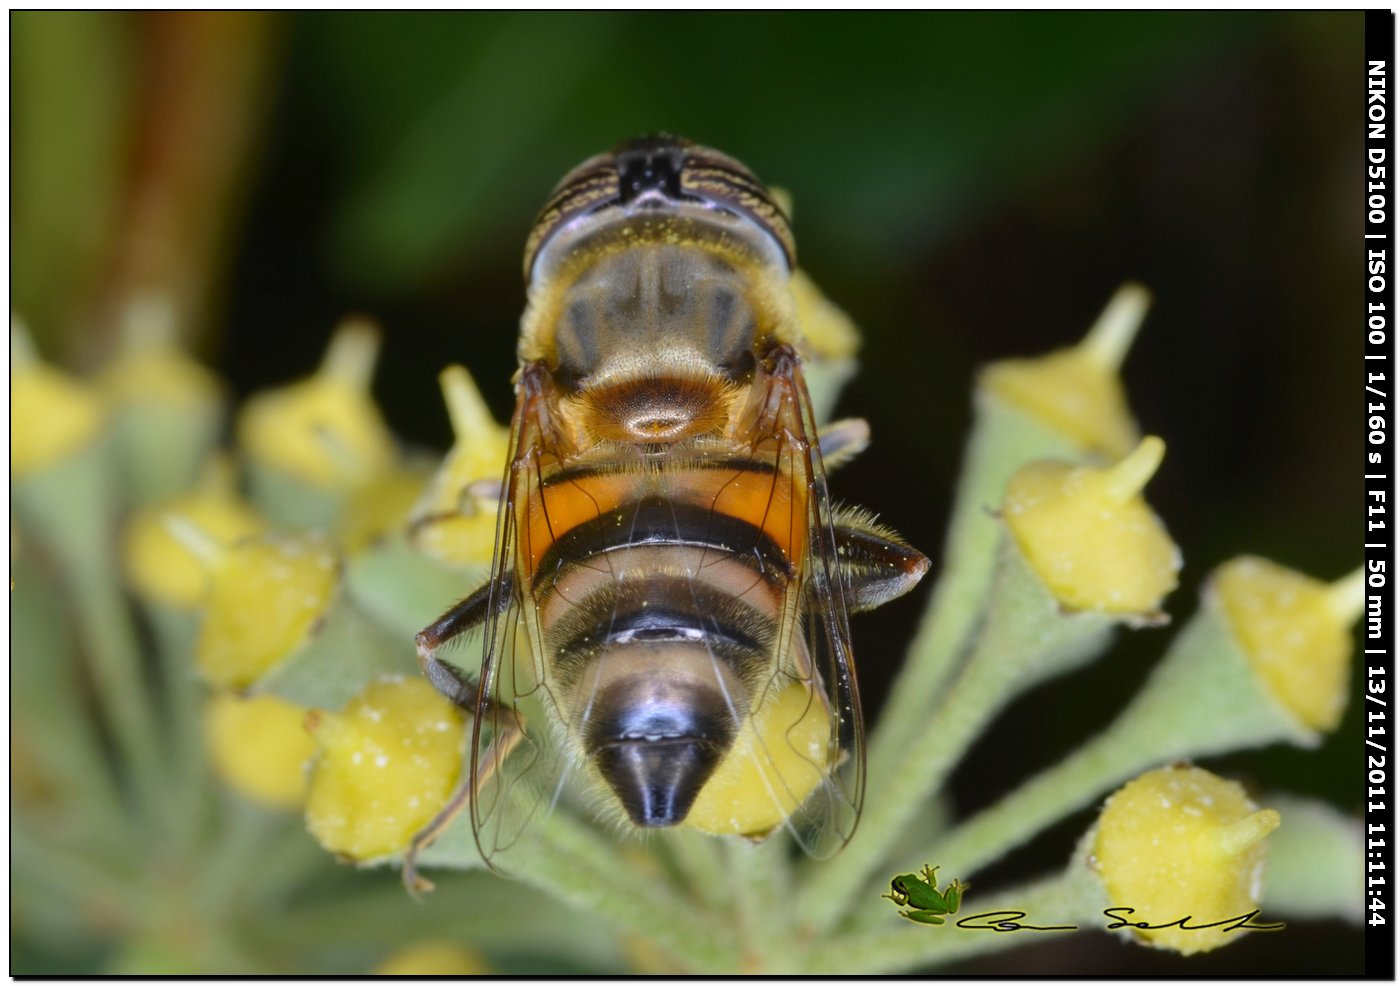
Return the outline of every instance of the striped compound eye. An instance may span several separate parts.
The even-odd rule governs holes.
[[[779,244],[790,268],[796,264],[795,245],[787,217],[766,188],[743,164],[728,156],[708,148],[691,146],[680,180],[682,193],[705,202],[712,208],[742,215],[755,222]]]
[[[746,219],[755,224],[774,241],[791,268],[795,263],[795,245],[787,218],[762,183],[741,163],[723,154],[671,135],[661,134],[636,138],[580,164],[561,181],[538,217],[526,244],[525,273],[528,280],[541,253],[555,234],[616,210],[674,209],[703,216],[706,211]]]

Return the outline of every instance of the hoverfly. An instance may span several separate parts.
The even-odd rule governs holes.
[[[470,775],[451,805],[414,842],[417,853],[467,801],[478,846],[487,862],[499,869],[578,779],[611,812],[640,830],[687,823],[710,833],[759,838],[786,826],[809,853],[821,857],[843,846],[856,825],[863,793],[862,721],[846,616],[908,592],[925,573],[929,561],[860,511],[830,505],[822,462],[858,453],[868,434],[863,422],[848,420],[819,433],[802,374],[803,337],[790,289],[795,249],[787,219],[765,187],[737,160],[664,134],[634,140],[577,167],[558,185],[528,237],[525,265],[529,301],[522,320],[514,413],[490,581],[416,636],[423,671],[444,694],[474,714]],[[437,655],[445,642],[484,626],[483,659],[476,681]]]

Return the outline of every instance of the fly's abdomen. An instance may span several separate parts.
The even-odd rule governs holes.
[[[714,458],[648,468],[629,461],[562,469],[539,486],[543,509],[530,510],[530,518],[548,518],[531,528],[529,551],[522,553],[545,645],[550,682],[569,718],[566,725],[635,824],[650,827],[679,824],[753,710],[757,693],[772,676],[787,587],[802,556],[806,532],[792,530],[795,487],[789,474],[759,460]]]
[[[545,478],[532,495],[540,499],[526,509],[522,551],[528,582],[538,588],[555,578],[559,565],[636,544],[694,544],[749,557],[754,565],[776,576],[789,577],[800,570],[806,551],[805,501],[808,493],[781,464],[761,459],[713,454],[687,464],[647,465],[642,458],[563,469]]]

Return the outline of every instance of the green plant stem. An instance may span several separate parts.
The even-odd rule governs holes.
[[[163,829],[162,778],[165,768],[159,742],[154,703],[142,679],[142,658],[111,551],[114,504],[106,438],[13,485],[15,498],[22,517],[52,551],[61,566],[65,582],[75,602],[78,634],[104,714],[126,763],[145,825],[158,836]]]
[[[932,598],[920,621],[903,666],[893,685],[870,744],[868,806],[876,797],[905,799],[902,785],[909,749],[940,707],[950,680],[959,670],[959,658],[968,658],[979,620],[984,620],[995,576],[1002,528],[993,508],[1001,502],[1007,480],[1023,463],[1040,458],[1082,458],[1084,451],[1061,434],[979,388],[974,395],[975,423],[968,441],[948,531],[944,565]],[[860,828],[869,828],[868,817]]]
[[[579,911],[600,916],[624,932],[656,943],[684,966],[700,972],[734,971],[740,952],[733,929],[710,912],[696,906],[682,889],[666,879],[653,859],[651,868],[644,869],[619,848],[615,840],[565,811],[557,811],[544,823],[533,846],[516,854],[511,861],[512,876]],[[481,857],[469,825],[460,816],[418,857],[419,866],[463,868],[481,866]]]
[[[923,615],[871,741],[870,756],[872,776],[879,766],[898,762],[906,743],[936,704],[937,695],[954,672],[985,605],[994,574],[1001,527],[993,512],[1001,501],[1006,482],[1017,467],[1036,458],[1080,458],[1083,452],[1058,433],[980,390],[975,395],[976,421],[968,442],[948,530],[944,564],[933,595]]]
[[[556,896],[543,894],[523,884],[480,872],[441,875],[437,888],[418,903],[410,901],[396,876],[378,881],[373,873],[355,873],[355,884],[329,898],[287,902],[277,923],[258,922],[249,929],[261,949],[304,956],[324,951],[339,955],[353,948],[367,949],[369,962],[410,941],[444,939],[466,942],[489,951],[538,953],[542,951],[583,960],[598,968],[618,967],[620,962],[611,928],[592,913],[577,911]]]
[[[223,795],[216,800],[217,824],[202,833],[206,837],[184,854],[172,853],[156,873],[160,881],[156,901],[147,920],[146,940],[142,947],[150,950],[150,957],[137,953],[140,962],[161,960],[186,963],[185,972],[235,973],[259,970],[258,960],[239,937],[238,913],[258,897],[260,886],[269,877],[275,880],[280,876],[273,868],[280,861],[268,858],[268,850],[288,826],[301,824],[287,815],[254,805],[235,796]]]
[[[576,909],[600,914],[625,931],[652,940],[696,972],[734,971],[739,957],[731,931],[709,914],[690,905],[677,891],[620,859],[617,848],[561,812],[551,818],[539,843],[522,863],[521,879],[555,898],[566,900]]]
[[[256,884],[263,867],[262,861],[266,848],[275,841],[285,827],[295,823],[286,814],[255,805],[229,793],[219,800],[220,825],[199,863],[199,894],[211,899],[249,892]]]
[[[135,874],[122,867],[114,867],[109,861],[91,858],[88,853],[76,850],[70,842],[53,843],[29,827],[16,824],[12,837],[14,841],[12,859],[16,870],[12,875],[12,889],[23,885],[25,879],[41,881],[60,890],[64,895],[85,900],[100,899],[117,914],[134,907],[132,897],[141,898],[139,887],[134,887],[129,878]]]
[[[11,742],[12,798],[37,818],[53,818],[67,828],[83,832],[82,843],[120,854],[127,853],[134,837],[116,780],[104,758],[102,737],[84,700],[75,632],[57,584],[22,554],[12,562],[11,622]]]
[[[780,973],[794,971],[781,965],[790,958],[791,950],[788,946],[790,935],[783,899],[783,889],[787,883],[787,860],[783,855],[784,845],[775,843],[753,844],[739,838],[727,838],[724,847],[729,864],[729,886],[738,937],[743,943],[744,954],[741,967],[746,971]]]
[[[961,876],[969,875],[1070,813],[1088,805],[1117,784],[1171,760],[1236,750],[1292,737],[1292,728],[1258,685],[1219,613],[1209,604],[1182,629],[1151,677],[1119,718],[1082,747],[924,849],[905,858],[907,863],[930,858]]]
[[[728,875],[721,840],[684,827],[677,827],[666,831],[662,839],[669,856],[688,888],[708,910],[721,911],[727,908],[732,899],[727,883]]]
[[[1269,836],[1268,864],[1265,870],[1262,902],[1268,911],[1281,917],[1309,920],[1339,918],[1358,926],[1365,920],[1367,840],[1360,820],[1346,816],[1327,803],[1288,794],[1260,799],[1265,806],[1279,811],[1283,824]]]
[[[817,932],[828,930],[849,906],[849,896],[864,885],[884,857],[890,844],[929,792],[937,788],[1002,703],[995,696],[1005,682],[1001,667],[988,660],[973,660],[954,684],[937,716],[939,740],[932,743],[927,733],[922,741],[912,739],[904,761],[889,783],[871,789],[857,835],[842,853],[817,872],[803,892],[805,903],[803,914]]]
[[[169,812],[175,840],[183,845],[192,845],[206,821],[209,804],[209,771],[203,737],[201,707],[204,697],[204,689],[196,673],[193,655],[198,626],[196,614],[153,604],[146,608],[148,621],[154,631],[164,686],[167,742],[170,748],[171,766],[167,780]]]
[[[335,863],[307,831],[302,817],[289,815],[282,826],[272,832],[259,855],[259,872],[256,884],[250,888],[248,898],[253,906],[271,906],[290,895],[296,887],[313,879],[318,874],[334,869]]]
[[[154,703],[141,677],[141,657],[125,602],[117,588],[116,576],[110,570],[99,572],[88,569],[73,580],[73,593],[78,605],[78,624],[106,716],[130,768],[133,787],[141,801],[143,819],[160,830],[165,824],[155,819],[165,813],[162,804],[164,764],[156,728]]]
[[[951,830],[946,836],[900,858],[906,863],[916,859],[935,861],[948,872],[966,878],[1057,820],[1086,805],[1116,783],[1162,761],[1158,751],[1136,745],[1141,738],[1140,732],[1121,720],[1063,760],[1033,778],[999,802]]]
[[[1111,617],[1089,613],[1063,614],[1018,553],[1008,546],[1004,550],[987,617],[967,662],[934,714],[924,716],[920,730],[908,740],[897,764],[872,775],[865,811],[855,837],[841,854],[816,869],[802,892],[802,915],[818,935],[833,927],[853,895],[865,884],[928,797],[936,791],[992,717],[1020,691],[1056,672],[1066,670],[1102,648],[1113,621]]]

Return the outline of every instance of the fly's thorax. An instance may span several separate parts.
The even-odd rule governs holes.
[[[777,343],[793,341],[798,333],[787,269],[736,245],[690,237],[683,226],[661,225],[649,219],[623,228],[630,236],[580,248],[557,275],[532,286],[522,325],[520,355],[525,362],[543,362],[561,392],[575,394],[611,386],[628,379],[671,376],[716,379],[740,385],[753,377],[757,354]]]
[[[735,380],[752,373],[754,348],[761,314],[749,289],[748,278],[727,259],[689,245],[645,244],[609,253],[587,267],[576,280],[562,290],[559,317],[554,328],[554,373],[569,386],[589,386],[651,366],[657,357],[679,362],[692,362]]]
[[[792,342],[797,334],[791,290],[792,242],[785,218],[761,184],[742,165],[722,155],[671,137],[641,139],[586,163],[564,180],[537,222],[527,250],[529,302],[522,324],[520,358],[545,365],[561,393],[579,399],[578,413],[593,413],[600,437],[616,441],[672,441],[711,430],[728,412],[729,387],[752,379],[756,355],[775,342]],[[657,405],[657,415],[645,414],[647,404]]]

